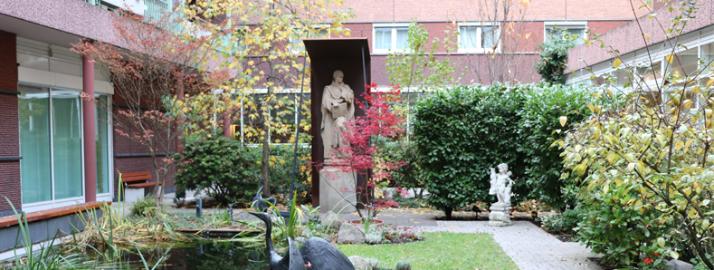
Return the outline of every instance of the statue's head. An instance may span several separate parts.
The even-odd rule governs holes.
[[[335,70],[333,73],[333,81],[338,83],[342,83],[343,81],[344,75],[342,71],[340,70]]]
[[[498,165],[497,166],[497,167],[500,173],[504,173],[508,172],[508,165],[506,163],[502,163]]]

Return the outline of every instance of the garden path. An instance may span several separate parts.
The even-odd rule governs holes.
[[[526,221],[515,221],[512,226],[502,227],[490,227],[487,221],[437,221],[437,226],[420,226],[421,231],[441,231],[471,233],[488,233],[493,235],[494,239],[513,260],[521,270],[601,270],[597,264],[587,258],[595,256],[589,250],[578,242],[563,242],[530,222]]]
[[[472,212],[455,212],[455,218],[465,220],[461,221],[444,221],[435,219],[442,215],[440,211],[407,209],[387,209],[379,214],[378,218],[383,219],[385,223],[403,226],[413,226],[422,231],[431,232],[489,233],[521,270],[602,270],[600,266],[588,258],[596,256],[588,248],[577,242],[564,242],[528,221],[514,221],[513,225],[505,227],[490,227],[484,214],[478,217]]]

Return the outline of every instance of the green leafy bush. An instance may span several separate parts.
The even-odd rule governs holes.
[[[522,107],[518,109],[519,121],[520,144],[519,152],[524,160],[525,166],[524,178],[528,187],[528,198],[536,199],[553,207],[564,210],[575,206],[575,198],[562,190],[564,183],[560,178],[563,168],[560,148],[553,143],[563,138],[566,130],[570,129],[574,123],[580,122],[591,114],[586,105],[589,101],[590,95],[584,91],[571,87],[559,85],[532,87],[525,93],[526,97]]]
[[[175,158],[179,161],[176,179],[177,189],[182,190],[188,189],[204,191],[222,205],[226,205],[230,203],[249,203],[259,186],[259,170],[258,166],[259,154],[256,150],[241,146],[239,142],[221,136],[216,137],[207,137],[189,142],[182,153]]]
[[[131,207],[131,215],[136,216],[148,217],[155,216],[158,210],[157,205],[157,199],[153,196],[147,196],[133,203]]]
[[[492,196],[488,194],[489,182],[489,169],[503,162],[507,163],[514,176],[514,204],[526,198],[544,199],[557,206],[565,205],[559,192],[563,182],[558,179],[562,166],[558,148],[550,146],[564,135],[560,130],[567,128],[570,122],[582,119],[589,113],[585,107],[585,94],[574,87],[541,85],[494,86],[484,87],[460,87],[439,92],[418,102],[414,126],[414,141],[420,174],[430,194],[428,201],[431,205],[443,210],[449,217],[452,210],[476,201],[492,201]],[[561,125],[560,116],[564,116],[571,120]]]
[[[576,207],[575,209],[568,209],[561,213],[556,215],[550,216],[546,216],[541,219],[542,224],[541,226],[547,231],[553,233],[558,233],[573,234],[574,230],[577,226],[580,220],[580,215],[579,211]]]
[[[271,191],[278,199],[281,203],[287,203],[289,198],[290,188],[290,184],[292,180],[292,176],[294,152],[294,145],[290,144],[284,144],[280,145],[271,145],[270,169],[271,181]],[[297,193],[297,198],[298,202],[305,203],[309,202],[311,197],[310,186],[311,180],[310,151],[310,147],[298,147],[298,167],[297,178],[295,184],[295,190]]]
[[[420,100],[417,104],[416,118],[414,124],[414,141],[416,145],[422,177],[430,194],[428,198],[429,204],[443,210],[449,219],[453,210],[478,200],[487,201],[491,199],[488,193],[489,181],[488,171],[498,163],[506,162],[516,176],[523,175],[524,169],[522,160],[518,158],[518,145],[513,142],[518,136],[518,116],[515,110],[523,104],[523,93],[517,89],[509,89],[503,86],[494,86],[489,88],[462,87],[440,92],[430,97]],[[523,186],[521,181],[516,181],[514,193],[519,193]]]
[[[425,184],[418,175],[418,166],[416,158],[416,148],[414,143],[408,142],[405,140],[402,141],[386,144],[383,152],[385,153],[384,158],[390,161],[398,161],[403,162],[402,166],[392,172],[392,174],[390,186],[405,188],[423,188]]]
[[[704,264],[710,269],[714,269],[714,206],[711,202],[714,191],[714,161],[710,151],[711,139],[714,135],[712,110],[714,98],[714,78],[708,78],[707,86],[695,85],[688,89],[687,83],[681,83],[675,78],[666,78],[674,83],[661,90],[662,100],[658,105],[645,97],[654,93],[644,89],[635,89],[626,96],[617,98],[628,101],[622,106],[608,109],[596,104],[589,105],[595,114],[565,138],[563,154],[566,171],[562,177],[570,180],[578,193],[579,208],[584,210],[584,218],[579,227],[579,237],[596,252],[602,253],[604,261],[618,267],[645,269],[655,269],[671,258],[689,260]],[[610,96],[611,92],[606,87],[603,96]],[[703,101],[697,109],[692,108],[697,101]]]
[[[564,84],[567,78],[564,72],[567,66],[568,50],[574,46],[573,38],[567,37],[555,38],[549,39],[541,45],[540,57],[535,66],[536,71],[541,75],[542,79],[546,82],[554,84]]]

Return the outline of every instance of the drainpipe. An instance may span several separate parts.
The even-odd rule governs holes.
[[[177,153],[182,153],[184,148],[183,141],[182,143],[183,137],[183,113],[179,111],[179,115],[177,116],[175,129],[176,129],[175,149]],[[177,90],[176,95],[178,100],[183,101],[185,96],[184,89],[184,81],[185,77],[183,75],[182,70],[177,72],[178,75],[176,79],[177,81]]]
[[[83,113],[83,132],[84,138],[83,142],[84,150],[84,171],[85,181],[84,185],[85,195],[85,202],[96,202],[97,175],[96,146],[96,140],[95,113],[96,107],[94,95],[94,65],[95,61],[90,56],[82,55],[82,69],[83,91],[82,95]]]

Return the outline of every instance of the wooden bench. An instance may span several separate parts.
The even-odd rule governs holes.
[[[156,187],[161,185],[155,181],[150,181],[152,177],[151,172],[147,171],[139,171],[137,172],[132,172],[120,173],[121,182],[123,183],[125,192],[124,197],[124,201],[128,203],[134,202],[144,197],[146,189]]]
[[[104,205],[111,204],[111,202],[93,202],[89,203],[85,203],[69,206],[35,212],[25,214],[28,223],[56,218],[69,215],[81,213],[95,209],[99,208]],[[0,218],[0,228],[4,228],[14,226],[18,224],[18,220],[14,213],[13,215]]]

